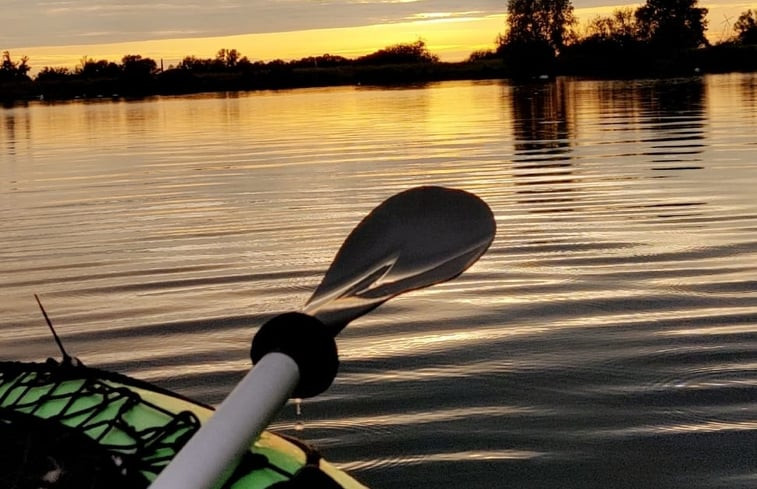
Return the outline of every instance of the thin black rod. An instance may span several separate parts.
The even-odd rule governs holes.
[[[55,330],[53,325],[46,312],[37,294],[35,292],[34,296],[46,321],[47,324],[62,354],[64,362],[65,361],[72,359],[65,350],[61,341]]]

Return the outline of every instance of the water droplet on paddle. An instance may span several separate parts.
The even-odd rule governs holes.
[[[295,431],[304,431],[304,423],[302,420],[302,400],[303,399],[299,398],[294,399],[296,412],[295,413],[297,418],[294,427]]]

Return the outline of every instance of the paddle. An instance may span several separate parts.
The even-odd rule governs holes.
[[[335,336],[351,321],[399,294],[425,287],[454,278],[470,266],[486,251],[495,234],[495,223],[490,209],[481,199],[467,192],[437,187],[419,187],[398,194],[388,199],[364,218],[346,239],[320,284],[306,304],[304,311],[322,321]]]
[[[291,396],[309,398],[328,388],[336,374],[338,362],[334,337],[351,321],[399,294],[425,287],[454,278],[475,262],[486,250],[494,238],[495,224],[491,211],[481,199],[467,192],[439,187],[419,187],[398,194],[385,201],[364,218],[346,239],[320,284],[305,306],[304,313],[288,313],[276,317],[262,326],[254,338],[251,353],[255,366],[223,402],[212,417],[184,447],[151,485],[151,489],[209,489],[221,486],[241,456]]]

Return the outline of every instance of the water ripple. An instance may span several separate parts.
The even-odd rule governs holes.
[[[374,487],[551,487],[593,489],[753,488],[757,456],[757,252],[755,75],[739,74],[669,80],[567,81],[515,86],[495,81],[445,83],[393,89],[360,87],[168,98],[108,104],[32,104],[0,113],[0,343],[3,359],[39,360],[59,355],[32,296],[39,293],[69,352],[91,365],[134,375],[209,403],[219,403],[249,368],[249,343],[258,326],[277,313],[301,308],[349,231],[375,204],[396,192],[421,184],[448,185],[476,192],[492,206],[500,232],[485,258],[455,281],[393,300],[340,334],[341,372],[328,393],[304,402],[301,420],[289,406],[273,426],[320,446],[328,456]]]

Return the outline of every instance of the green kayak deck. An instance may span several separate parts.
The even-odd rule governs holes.
[[[214,412],[212,408],[153,385],[122,375],[77,365],[68,365],[49,360],[45,363],[0,362],[0,432],[6,448],[0,451],[0,479],[29,480],[29,487],[34,487],[35,477],[46,483],[46,487],[68,487],[49,483],[80,477],[73,471],[91,470],[96,472],[101,487],[113,487],[114,481],[123,480],[123,487],[135,488],[148,486],[184,444]],[[312,448],[294,439],[266,431],[254,443],[239,463],[229,467],[229,478],[222,488],[227,489],[245,489],[319,487],[327,488],[366,489],[363,485],[325,460]],[[31,456],[23,450],[31,444],[43,452]],[[95,470],[89,462],[105,465]]]

